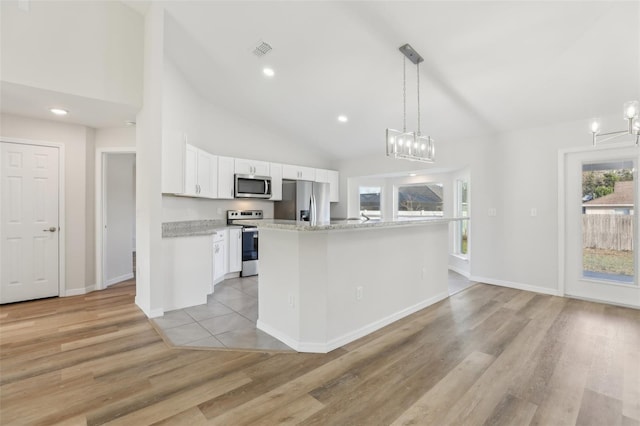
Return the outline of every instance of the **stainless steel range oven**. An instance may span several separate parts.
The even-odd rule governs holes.
[[[259,247],[258,228],[254,225],[243,225],[242,220],[259,220],[263,218],[263,210],[229,210],[227,213],[227,223],[242,226],[242,264],[241,277],[250,276],[258,274],[259,256]]]

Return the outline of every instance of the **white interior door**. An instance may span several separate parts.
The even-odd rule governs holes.
[[[2,142],[0,154],[0,197],[2,205],[0,209],[0,257],[1,261],[0,284],[0,304],[59,295],[59,225],[58,221],[59,175],[59,150],[55,147],[41,146]]]
[[[638,218],[637,214],[638,198],[637,168],[640,160],[638,147],[632,147],[569,153],[565,155],[564,223],[565,227],[565,294],[581,298],[640,307],[640,288],[638,284]]]

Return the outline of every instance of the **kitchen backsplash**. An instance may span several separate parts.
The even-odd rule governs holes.
[[[216,200],[175,196],[169,195],[163,195],[162,204],[162,222],[168,222],[194,220],[219,219],[226,219],[226,210],[263,210],[265,218],[273,218],[273,202],[262,200]]]

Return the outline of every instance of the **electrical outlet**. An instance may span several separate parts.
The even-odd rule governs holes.
[[[291,294],[289,294],[288,298],[288,302],[290,307],[293,308],[295,307],[295,299],[293,295]]]
[[[531,208],[530,212],[530,216],[532,217],[536,217],[537,215],[537,208]]]
[[[488,211],[488,216],[493,217],[497,216],[497,210],[494,208],[490,208]]]
[[[361,300],[363,299],[363,288],[362,286],[358,286],[356,289],[356,300],[360,301]]]

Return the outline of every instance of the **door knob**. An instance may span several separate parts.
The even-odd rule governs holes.
[[[56,232],[57,228],[55,227],[51,227],[48,229],[44,229],[43,232]]]

